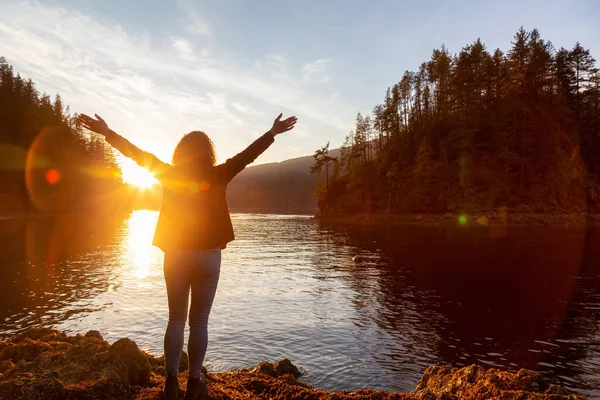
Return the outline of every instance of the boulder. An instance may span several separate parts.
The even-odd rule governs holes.
[[[297,367],[290,362],[288,358],[278,361],[273,365],[275,376],[278,377],[284,375],[289,374],[297,378],[301,375]]]
[[[421,399],[453,400],[466,399],[486,399],[490,398],[505,399],[550,399],[554,400],[583,398],[571,394],[563,388],[552,388],[552,392],[548,392],[552,386],[538,373],[530,370],[522,369],[515,373],[507,372],[492,368],[487,370],[477,364],[461,368],[456,368],[449,366],[433,366],[426,369],[412,394]]]
[[[271,377],[275,377],[275,371],[273,366],[270,362],[264,361],[260,363],[255,367],[250,369],[250,372],[256,374],[261,374],[266,375]]]
[[[150,379],[150,365],[147,359],[135,343],[129,339],[125,338],[117,341],[110,347],[109,351],[111,356],[109,358],[111,367],[114,368],[113,372],[122,378],[124,382],[133,385],[146,386]]]

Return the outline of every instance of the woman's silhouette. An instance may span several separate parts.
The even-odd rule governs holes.
[[[96,114],[96,119],[83,114],[78,117],[84,127],[103,136],[117,150],[151,172],[163,187],[162,203],[153,243],[164,251],[164,273],[168,297],[169,317],[164,340],[166,379],[163,391],[166,399],[177,399],[178,387],[177,375],[184,339],[184,329],[188,311],[188,299],[191,290],[191,305],[189,309],[190,336],[188,341],[189,375],[185,399],[196,399],[206,395],[207,391],[206,379],[201,370],[207,346],[207,321],[216,291],[220,272],[221,251],[234,237],[233,230],[226,201],[226,187],[233,178],[272,144],[275,136],[293,129],[297,120],[294,116],[281,121],[281,113],[275,120],[271,129],[243,151],[220,165],[215,165],[215,155],[212,141],[204,132],[194,131],[184,135],[175,148],[171,164],[164,163],[152,154],[143,151],[110,129],[104,120]]]

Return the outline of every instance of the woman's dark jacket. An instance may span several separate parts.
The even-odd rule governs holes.
[[[243,151],[222,164],[213,167],[199,178],[191,178],[176,167],[161,161],[153,155],[143,151],[118,134],[112,132],[106,136],[106,140],[124,155],[132,159],[138,164],[150,171],[161,184],[163,191],[161,207],[153,242],[153,244],[166,252],[170,250],[204,250],[218,248],[225,248],[226,244],[235,238],[226,200],[226,189],[229,182],[250,163],[251,163],[273,143],[274,139],[271,133],[264,134]]]

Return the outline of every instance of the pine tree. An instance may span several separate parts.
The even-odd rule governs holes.
[[[119,190],[123,183],[113,175],[117,165],[114,155],[105,142],[97,138],[85,139],[74,115],[70,115],[69,108],[64,106],[62,99],[58,93],[53,100],[46,94],[40,95],[31,79],[25,80],[8,64],[5,58],[0,57],[0,140],[3,159],[0,163],[0,172],[4,178],[0,181],[0,196],[17,197],[21,205],[20,210],[35,208],[39,211],[62,212],[82,209],[96,202],[107,204],[101,200],[109,193]],[[13,210],[0,210],[4,212]]]
[[[443,212],[449,207],[526,206],[541,210],[564,209],[580,209],[585,206],[584,189],[591,193],[600,193],[594,180],[600,176],[600,76],[590,52],[577,43],[572,50],[554,49],[551,42],[544,40],[536,29],[529,32],[520,27],[507,54],[497,48],[491,55],[479,38],[452,57],[445,47],[434,50],[430,60],[420,65],[416,72],[406,71],[399,82],[388,88],[383,103],[374,108],[372,117],[357,114],[355,131],[351,132],[342,148],[341,173],[329,186],[336,189],[325,197],[332,205],[351,205],[345,211],[376,209],[385,212],[423,209],[423,204]]]

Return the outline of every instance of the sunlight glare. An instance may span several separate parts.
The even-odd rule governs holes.
[[[124,182],[138,186],[138,187],[147,189],[158,183],[158,182],[150,172],[131,161],[127,160],[121,164],[122,175]]]
[[[153,260],[152,253],[153,255],[152,239],[156,221],[153,217],[156,213],[152,211],[140,210],[134,212],[131,216],[129,222],[127,242],[127,248],[131,255],[135,276],[140,279],[147,277],[150,273],[150,267]]]

